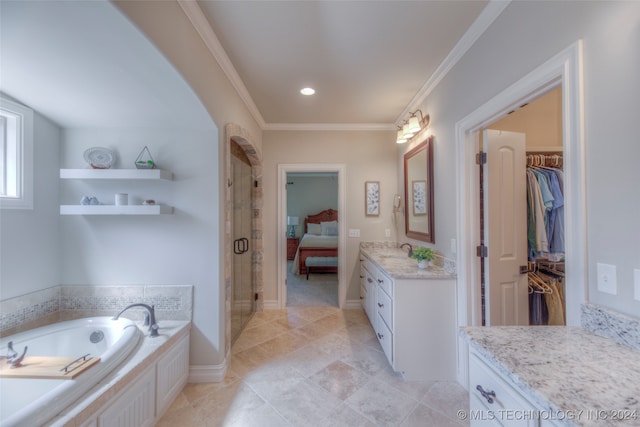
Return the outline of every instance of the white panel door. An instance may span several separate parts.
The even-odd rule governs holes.
[[[529,325],[527,274],[520,274],[520,266],[527,266],[526,162],[525,135],[520,133],[490,130],[485,130],[484,135],[487,157],[485,176],[485,205],[486,243],[488,247],[488,257],[486,277],[486,325],[491,326],[514,325]]]

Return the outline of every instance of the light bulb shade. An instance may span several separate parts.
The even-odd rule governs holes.
[[[403,136],[403,130],[401,129],[399,129],[397,133],[397,138],[396,142],[399,144],[406,143],[408,139]]]
[[[421,129],[420,123],[418,117],[414,115],[415,116],[410,117],[408,124],[409,128],[409,131],[413,133],[414,134],[420,131]]]
[[[408,139],[412,137],[414,133],[410,130],[409,122],[408,122],[404,124],[402,129],[403,131],[403,137],[407,138]]]
[[[287,225],[291,225],[295,226],[299,225],[299,217],[293,216],[288,216],[287,219]]]

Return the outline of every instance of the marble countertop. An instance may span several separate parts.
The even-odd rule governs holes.
[[[535,404],[550,414],[566,414],[556,421],[571,426],[640,426],[640,351],[616,343],[610,339],[598,336],[582,328],[558,326],[515,327],[463,327],[460,333],[467,338],[471,346],[484,356],[498,372],[511,379],[518,389]]]
[[[421,269],[417,267],[417,260],[408,257],[407,250],[389,246],[363,243],[359,246],[362,253],[390,276],[395,279],[455,279],[456,274],[438,265],[437,261],[425,269]]]

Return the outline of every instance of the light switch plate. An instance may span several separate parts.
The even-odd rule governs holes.
[[[360,237],[360,229],[349,229],[349,237]]]
[[[613,295],[617,295],[617,281],[616,266],[602,263],[597,263],[597,287],[599,291]]]
[[[634,269],[634,299],[640,301],[640,269]]]
[[[385,237],[391,237],[391,230],[389,229],[385,229]]]

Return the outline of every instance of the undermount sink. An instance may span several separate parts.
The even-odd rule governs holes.
[[[384,259],[408,259],[410,258],[406,255],[396,254],[383,254],[379,256]]]

